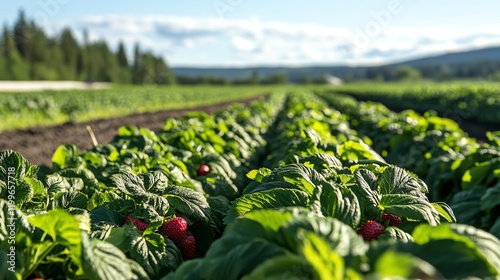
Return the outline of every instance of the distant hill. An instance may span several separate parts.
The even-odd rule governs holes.
[[[205,68],[183,67],[172,67],[172,71],[177,75],[194,77],[209,76],[214,76],[232,80],[248,78],[255,72],[261,77],[268,77],[275,74],[282,73],[287,74],[290,81],[295,82],[307,79],[314,79],[322,77],[326,74],[337,76],[343,78],[362,78],[370,68],[391,68],[403,65],[409,65],[416,68],[421,68],[439,66],[445,65],[452,68],[462,67],[469,64],[477,64],[484,61],[489,63],[496,62],[500,63],[500,47],[490,47],[488,48],[465,51],[444,54],[403,61],[375,67],[365,66],[357,66],[353,67],[347,66],[320,66],[298,67],[259,67],[237,68]]]
[[[413,67],[418,67],[438,65],[443,65],[443,64],[451,66],[454,65],[468,63],[474,63],[482,61],[500,61],[500,47],[488,47],[490,48],[485,48],[467,51],[453,52],[445,54],[421,58],[387,65],[388,66],[400,65],[404,64],[409,65]]]

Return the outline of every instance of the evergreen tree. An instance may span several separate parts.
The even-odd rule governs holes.
[[[30,35],[28,31],[28,26],[23,9],[19,13],[19,17],[16,23],[15,22],[14,33],[14,40],[16,48],[21,56],[21,57],[26,58],[28,58],[28,44],[31,36]]]
[[[134,48],[134,57],[132,71],[132,82],[135,84],[142,84],[143,82],[143,78],[141,72],[141,57],[139,44],[136,44]]]
[[[61,35],[60,40],[60,46],[64,64],[69,72],[67,74],[70,79],[74,79],[77,78],[77,65],[78,57],[81,51],[79,46],[77,42],[69,29],[64,29]]]
[[[119,45],[117,55],[118,62],[120,66],[121,67],[126,68],[130,67],[129,66],[125,50],[123,42],[120,42]]]

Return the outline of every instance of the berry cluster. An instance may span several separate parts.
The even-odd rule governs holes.
[[[385,228],[384,225],[387,226],[399,227],[402,223],[402,219],[396,215],[389,213],[384,213],[381,218],[381,223],[377,221],[373,220],[369,220],[356,232],[362,236],[365,241],[371,241],[377,239],[379,235],[385,232]]]
[[[179,248],[185,260],[194,259],[196,256],[196,242],[194,236],[188,232],[188,225],[185,219],[181,217],[176,217],[166,222],[162,227],[162,233],[174,242]]]

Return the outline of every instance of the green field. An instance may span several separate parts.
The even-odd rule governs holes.
[[[111,89],[91,90],[51,91],[28,93],[0,93],[0,131],[28,128],[36,126],[43,126],[61,124],[67,122],[83,122],[91,120],[118,117],[135,113],[152,112],[163,110],[202,106],[228,101],[251,97],[270,91],[270,87],[239,87],[235,88],[210,86],[189,87],[145,86],[116,86]]]
[[[399,109],[412,109],[423,112],[429,110],[434,110],[444,117],[466,119],[500,125],[500,83],[496,82],[466,81],[460,82],[446,82],[442,83],[430,82],[382,83],[371,83],[349,84],[337,87],[332,91],[351,95],[351,96],[365,100],[377,101]]]
[[[0,208],[0,259],[9,266],[10,256],[15,254],[15,278],[84,279],[253,279],[295,278],[306,279],[461,279],[466,278],[493,279],[500,277],[500,132],[488,132],[488,140],[482,143],[468,137],[454,121],[442,118],[433,113],[420,114],[410,110],[397,113],[380,104],[358,101],[330,87],[284,87],[264,89],[270,94],[266,98],[246,105],[232,105],[212,115],[196,112],[180,118],[167,118],[163,129],[156,131],[130,126],[121,126],[112,142],[100,144],[87,151],[80,151],[72,144],[61,145],[54,153],[51,167],[33,165],[13,151],[0,152]],[[199,93],[221,91],[221,98],[262,92],[263,88],[199,88]],[[170,92],[194,91],[198,88],[174,89]],[[7,226],[14,215],[17,219],[13,228]],[[388,91],[402,85],[386,85]]]

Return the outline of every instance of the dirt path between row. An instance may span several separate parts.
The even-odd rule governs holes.
[[[162,111],[153,113],[145,113],[110,119],[97,120],[79,124],[70,123],[51,127],[40,127],[24,130],[9,131],[0,133],[0,150],[10,149],[19,153],[32,163],[39,165],[43,164],[51,166],[51,159],[53,154],[57,147],[63,144],[68,143],[74,144],[80,151],[91,149],[93,145],[92,139],[87,129],[87,125],[90,125],[98,143],[107,143],[111,141],[116,134],[119,127],[126,125],[134,125],[138,127],[143,127],[155,131],[162,129],[166,119],[170,117],[180,117],[189,112],[196,111],[203,111],[210,114],[218,111],[234,103],[248,103],[254,100],[265,98],[265,94],[260,96],[254,97],[236,101],[231,101],[207,106],[173,110]]]

